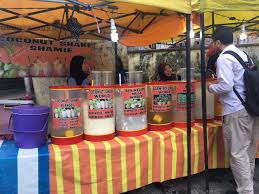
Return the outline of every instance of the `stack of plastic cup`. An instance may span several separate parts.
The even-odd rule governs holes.
[[[126,72],[126,80],[127,84],[131,85],[136,84],[141,84],[143,81],[143,72],[141,71],[129,71],[131,72]]]

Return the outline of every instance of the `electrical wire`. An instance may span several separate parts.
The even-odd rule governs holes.
[[[101,33],[100,30],[99,23],[97,19],[95,14],[94,13],[92,9],[91,8],[91,12],[95,19],[97,25],[97,29],[99,34]]]

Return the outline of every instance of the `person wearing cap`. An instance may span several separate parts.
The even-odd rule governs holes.
[[[249,61],[247,55],[233,44],[233,32],[231,28],[223,26],[217,28],[212,37],[213,41],[215,47],[222,51],[217,60],[217,84],[209,84],[208,89],[209,92],[219,94],[223,109],[223,131],[225,147],[226,152],[229,154],[230,160],[230,166],[237,186],[237,193],[241,194],[254,194],[253,181],[255,162],[257,141],[256,126],[254,125],[255,121],[254,117],[250,116],[233,90],[234,86],[238,92],[245,101],[244,71],[244,70],[241,64],[231,54],[223,54],[227,51],[235,51],[245,62]],[[226,192],[229,193],[236,193],[236,192]]]

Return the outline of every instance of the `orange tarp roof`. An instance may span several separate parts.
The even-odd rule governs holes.
[[[121,37],[120,42],[121,43],[128,46],[136,46],[149,45],[155,42],[159,42],[159,41],[178,36],[184,32],[186,28],[185,25],[185,19],[184,17],[180,17],[177,15],[174,15],[159,19],[149,28],[147,28],[143,34],[139,34],[129,33],[124,35],[126,36]]]
[[[110,5],[119,8],[114,10],[101,7],[97,7],[91,11],[84,9],[81,6],[79,12],[75,11],[74,16],[82,26],[80,39],[110,39],[110,18],[114,18],[115,20],[119,36],[124,44],[134,44],[132,37],[133,35],[136,39],[135,44],[138,45],[140,39],[145,36],[149,38],[148,42],[153,43],[166,38],[170,38],[183,32],[183,18],[177,16],[175,11],[186,13],[190,13],[191,9],[190,2],[189,0],[131,0],[115,0]],[[14,1],[6,0],[0,0],[0,36],[12,36],[26,38],[47,38],[57,40],[68,39],[72,37],[67,27],[67,22],[66,15],[71,16],[73,9],[73,4],[69,3],[66,5],[61,3],[57,3],[28,0],[18,0]],[[162,31],[157,30],[157,26],[160,24],[166,27],[168,26],[163,23],[168,22],[174,26],[177,26],[177,30],[160,30]],[[92,4],[101,3],[104,1],[96,0],[79,0],[82,2]],[[98,33],[96,21],[97,19],[100,30],[100,33]],[[125,41],[128,35],[129,40]],[[141,43],[145,44],[148,43],[144,41]],[[169,21],[171,17],[174,21]]]

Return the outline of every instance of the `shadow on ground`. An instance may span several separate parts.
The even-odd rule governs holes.
[[[187,178],[180,178],[182,179],[171,180],[161,183],[155,183],[141,188],[136,190],[125,193],[123,194],[186,194],[187,192],[186,188],[187,182]],[[209,174],[209,184],[210,188],[209,193],[212,194],[223,194],[229,191],[235,191],[236,187],[232,174],[230,169],[218,169],[214,170],[210,170],[208,174]],[[202,173],[192,176],[191,181],[191,194],[206,194],[205,189],[205,173]],[[254,187],[255,189],[254,194],[259,193],[259,158],[256,161],[256,166],[254,180]]]

